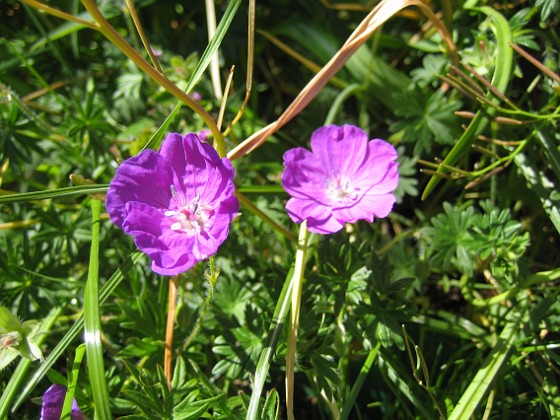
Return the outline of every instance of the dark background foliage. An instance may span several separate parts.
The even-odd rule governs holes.
[[[559,79],[545,75],[542,67],[559,74],[558,0],[471,2],[499,12],[506,21],[514,42],[538,60],[537,66],[516,52],[510,78],[496,112],[485,101],[500,52],[493,20],[479,9],[466,9],[464,2],[427,1],[445,22],[459,52],[456,72],[439,36],[414,7],[394,17],[364,45],[306,109],[254,153],[235,161],[238,188],[253,187],[246,195],[256,207],[291,232],[298,232],[283,210],[288,195],[279,191],[283,152],[294,146],[308,147],[310,134],[322,124],[343,89],[356,84],[359,88],[343,102],[332,122],[358,124],[374,138],[386,138],[398,147],[400,167],[399,199],[391,216],[371,224],[360,222],[334,235],[313,238],[307,263],[298,344],[296,383],[296,418],[328,418],[351,399],[354,384],[364,380],[349,408],[350,418],[434,418],[450,415],[477,373],[487,373],[492,386],[475,415],[487,418],[556,418],[560,409],[558,389],[559,271],[557,179],[560,175],[558,116]],[[255,372],[286,277],[294,259],[295,245],[264,222],[259,214],[244,208],[215,259],[221,273],[213,298],[194,341],[182,348],[201,314],[208,291],[203,262],[182,277],[175,333],[176,363],[173,393],[168,393],[162,373],[168,280],[153,274],[146,256],[135,263],[101,309],[106,376],[113,415],[131,418],[245,418]],[[82,183],[108,184],[121,160],[137,153],[175,107],[176,99],[155,84],[98,32],[85,29],[64,32],[66,23],[14,0],[0,2],[0,193],[47,191]],[[81,314],[88,269],[91,228],[90,200],[100,196],[78,195],[0,204],[0,301],[22,320],[44,321],[55,307],[61,310],[40,348],[47,357]],[[290,53],[279,49],[270,39],[280,41],[322,67],[364,17],[370,2],[356,2],[357,10],[329,9],[330,1],[257,1],[255,59],[252,94],[243,117],[226,139],[230,149],[279,115],[314,74]],[[134,2],[143,25],[169,79],[183,88],[208,43],[204,2]],[[222,79],[236,66],[225,116],[228,125],[243,102],[247,62],[247,6],[243,2],[220,48]],[[104,285],[134,252],[132,241],[102,214],[100,277]],[[77,337],[11,417],[37,419],[40,408],[37,400],[52,382],[64,383],[82,337]],[[446,167],[445,177],[425,199],[420,198],[436,168],[459,141],[476,111],[490,122],[456,162]],[[283,418],[284,372],[286,341],[285,330],[273,355],[265,390],[277,390],[279,404],[265,413]],[[143,50],[123,1],[103,1],[98,4],[113,26],[139,51]],[[184,107],[170,125],[170,131],[197,132],[207,127],[199,116]],[[94,409],[86,362],[81,367],[76,396],[82,410],[90,416]],[[194,88],[201,96],[200,104],[215,117],[220,109],[208,76]],[[48,2],[74,15],[84,12],[78,1]],[[0,390],[5,390],[19,358],[0,373]],[[376,356],[366,376],[359,376],[366,360],[375,351]],[[502,360],[501,369],[491,373],[487,363]],[[228,2],[216,1],[218,19]]]

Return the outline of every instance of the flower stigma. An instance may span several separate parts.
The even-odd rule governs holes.
[[[327,188],[326,193],[328,197],[340,203],[350,203],[356,201],[358,197],[358,193],[359,189],[351,187],[350,183],[351,183],[350,179],[337,176],[327,181]]]
[[[213,213],[213,207],[199,203],[200,199],[200,194],[197,194],[191,201],[185,205],[180,206],[179,210],[168,210],[164,212],[164,216],[172,218],[173,222],[170,226],[170,230],[191,234],[198,233],[204,230],[204,226],[205,224]],[[175,189],[172,185],[172,191]]]

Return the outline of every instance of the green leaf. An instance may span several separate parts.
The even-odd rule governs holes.
[[[0,306],[0,334],[6,334],[12,332],[18,332],[23,333],[23,326],[20,320],[9,310],[5,306]]]
[[[260,419],[267,420],[275,420],[279,418],[280,404],[280,398],[277,391],[273,388],[272,390],[268,392],[263,407],[261,414]]]
[[[381,343],[384,348],[387,348],[396,345],[400,350],[404,350],[404,343],[399,326],[395,319],[389,315],[384,313],[376,315],[375,330],[375,336]]]
[[[415,144],[413,153],[417,156],[425,152],[431,153],[433,143],[446,144],[452,144],[457,137],[459,124],[458,118],[454,113],[462,105],[458,102],[450,102],[444,97],[443,92],[439,90],[428,96],[418,85],[414,87],[396,95],[400,104],[395,110],[395,114],[401,118],[390,127],[394,131],[402,131],[403,142]]]
[[[560,0],[536,0],[535,6],[541,8],[541,21],[547,20],[549,16],[554,15],[552,16],[557,16],[558,11],[560,11]]]
[[[440,213],[431,220],[432,226],[422,229],[422,233],[427,236],[430,250],[433,255],[431,262],[434,265],[438,265],[445,270],[450,269],[454,264],[461,273],[472,273],[474,262],[474,256],[470,250],[470,245],[472,241],[472,237],[470,230],[475,212],[471,206],[464,210],[460,208],[454,207],[448,202],[443,202],[444,213]]]
[[[187,398],[181,403],[174,408],[173,413],[173,418],[188,420],[200,419],[202,416],[213,403],[218,401],[226,397],[222,394],[216,396],[202,400],[195,401],[193,402],[191,398]]]
[[[19,356],[19,352],[16,350],[12,348],[0,348],[0,371],[7,367],[9,364]]]

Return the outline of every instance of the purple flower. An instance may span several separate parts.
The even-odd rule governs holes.
[[[386,217],[392,209],[395,199],[392,192],[398,185],[398,165],[396,161],[397,155],[395,148],[387,142],[379,139],[368,140],[366,133],[359,128],[351,125],[337,126],[331,125],[317,129],[311,136],[311,151],[300,147],[289,150],[284,154],[284,163],[285,169],[282,176],[282,186],[292,196],[285,207],[293,222],[300,223],[307,218],[308,231],[325,234],[338,232],[346,222],[353,223],[360,219],[373,222],[374,218]]]
[[[47,389],[43,395],[41,414],[41,420],[59,420],[61,415],[66,392],[66,387],[58,384],[53,384]],[[72,405],[71,420],[82,420],[86,418],[81,411],[74,398]]]
[[[106,207],[113,222],[133,237],[137,247],[151,258],[153,271],[165,275],[173,275],[186,271],[198,262],[214,254],[227,237],[230,223],[239,210],[239,205],[234,193],[234,170],[228,158],[221,159],[211,145],[203,144],[195,134],[188,134],[184,137],[172,132],[166,137],[159,152],[147,150],[123,162],[118,168],[107,193]]]

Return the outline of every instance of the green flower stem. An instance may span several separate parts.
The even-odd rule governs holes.
[[[339,93],[333,102],[331,106],[325,119],[326,122],[325,125],[332,124],[336,117],[339,113],[345,101],[353,95],[357,95],[361,92],[365,90],[364,85],[356,83],[348,86]]]
[[[294,378],[297,338],[302,290],[302,286],[309,234],[306,221],[305,219],[300,227],[293,277],[293,281],[290,324],[288,334],[287,354],[286,363],[286,399],[288,420],[294,420],[293,406],[294,384]]]
[[[199,316],[193,329],[189,336],[184,343],[182,347],[181,352],[186,351],[198,333],[201,327],[213,297],[213,295],[218,278],[219,274],[219,270],[216,269],[215,261],[212,255],[209,260],[210,268],[205,274],[205,278],[209,281],[209,288],[208,293]]]
[[[168,389],[171,390],[172,374],[172,368],[171,370],[172,360],[173,338],[175,317],[177,298],[177,294],[179,275],[175,275],[171,277],[169,287],[168,310],[167,318],[165,347],[164,358],[164,374],[167,381]]]
[[[204,121],[212,133],[217,146],[216,148],[220,157],[226,157],[226,152],[224,138],[210,114],[193,99],[150,64],[133,48],[129,45],[123,37],[114,29],[104,17],[93,0],[82,0],[82,3],[91,15],[98,25],[97,29],[119,49],[124,54],[131,60],[144,72],[153,80],[199,115]]]

